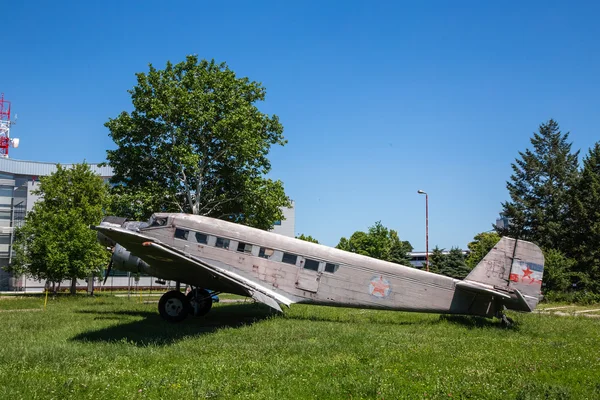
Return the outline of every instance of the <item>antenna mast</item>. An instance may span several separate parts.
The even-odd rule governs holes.
[[[10,128],[12,123],[10,118],[11,114],[11,103],[4,99],[4,92],[0,96],[0,157],[4,158],[8,158],[9,147],[11,146],[17,148],[19,144],[19,138],[10,138]]]

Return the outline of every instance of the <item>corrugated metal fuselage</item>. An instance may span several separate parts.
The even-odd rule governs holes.
[[[384,261],[235,224],[203,217],[183,214],[155,214],[169,219],[164,226],[143,229],[141,233],[159,240],[206,262],[239,274],[286,296],[295,302],[337,306],[445,313],[453,313],[489,316],[496,312],[492,296],[456,290],[456,280],[451,278]],[[144,258],[144,254],[131,249],[135,255],[140,257],[150,265],[143,272],[165,279],[174,280],[204,288],[202,276],[193,271],[175,267],[164,261]],[[260,248],[274,249],[272,258],[259,257]],[[216,238],[229,239],[228,248],[215,247]],[[284,253],[298,256],[293,264],[281,260]],[[319,261],[317,270],[304,268],[308,260]],[[175,229],[190,231],[185,239],[176,238]],[[207,235],[207,243],[198,243],[196,232]],[[252,252],[243,252],[239,243],[252,245]],[[329,272],[325,269],[328,262],[330,271],[335,267],[335,272]],[[207,289],[219,290],[218,286]]]

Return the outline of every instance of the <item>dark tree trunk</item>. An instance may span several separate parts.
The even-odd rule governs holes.
[[[70,290],[70,292],[72,295],[76,294],[76,290],[77,278],[72,278]]]

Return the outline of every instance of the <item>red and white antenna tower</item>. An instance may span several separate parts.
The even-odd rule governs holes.
[[[17,148],[19,144],[19,138],[10,138],[10,127],[12,123],[10,119],[11,113],[11,102],[4,100],[4,94],[2,93],[0,97],[0,157],[8,158],[9,147],[11,146]]]

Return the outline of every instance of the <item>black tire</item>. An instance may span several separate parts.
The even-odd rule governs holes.
[[[175,290],[166,293],[159,299],[158,308],[159,312],[162,318],[170,322],[179,322],[185,319],[189,312],[189,303],[185,295],[179,291]]]
[[[189,311],[192,315],[197,316],[203,316],[207,314],[211,309],[213,300],[211,294],[208,290],[200,288],[196,288],[198,289],[193,289],[187,294],[187,298],[189,306]],[[199,301],[196,301],[198,297]]]

